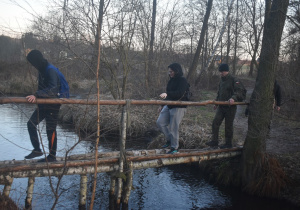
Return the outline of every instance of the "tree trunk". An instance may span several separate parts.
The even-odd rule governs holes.
[[[254,1],[253,6],[252,19],[252,23],[254,38],[254,44],[250,44],[254,47],[252,47],[253,52],[251,60],[249,75],[249,77],[251,77],[253,76],[254,68],[255,66],[258,70],[258,68],[256,60],[257,53],[260,41],[260,37],[261,35],[262,29],[258,29],[256,25],[257,18],[256,13],[256,1]],[[268,14],[270,9],[268,9],[270,6],[270,2],[267,0],[266,2],[265,19],[266,21],[268,18]]]
[[[237,56],[238,40],[238,33],[239,17],[239,0],[237,0],[236,3],[237,4],[236,11],[236,18],[235,29],[235,33],[234,50],[234,56],[233,60],[232,73],[234,75],[236,75],[236,70],[237,60]]]
[[[226,58],[226,62],[229,66],[230,59],[229,61],[229,58],[231,43],[230,37],[231,23],[231,19],[229,16],[228,23],[227,38],[227,47]]]
[[[97,67],[96,71],[97,87],[97,134],[96,142],[95,147],[95,158],[97,161],[98,157],[98,146],[100,138],[100,91],[99,77],[100,67],[100,55],[101,49],[100,51],[101,43],[101,33],[103,14],[104,0],[101,0],[100,3],[99,9],[99,13],[97,29],[97,38],[96,42],[98,47],[97,56]],[[92,210],[93,208],[96,191],[97,179],[97,169],[98,165],[96,161],[95,163],[95,171],[93,179],[92,192],[92,194],[90,204],[90,209]]]
[[[154,75],[160,75],[156,72],[153,71],[155,71],[154,64],[154,55],[153,51],[154,45],[155,33],[156,15],[157,0],[153,0],[153,7],[152,16],[151,29],[150,46],[148,61],[148,79],[147,77],[148,84],[153,84],[154,81]],[[147,86],[147,95],[149,90],[148,91],[149,86]]]
[[[263,36],[262,46],[259,66],[258,73],[254,90],[250,100],[248,126],[248,130],[244,146],[243,157],[243,164],[242,181],[246,191],[253,193],[260,193],[262,189],[266,190],[265,186],[274,187],[279,182],[263,182],[259,185],[260,181],[264,172],[265,167],[268,162],[266,158],[266,138],[269,131],[271,119],[273,100],[274,102],[273,90],[275,77],[275,73],[282,33],[285,21],[287,9],[290,0],[273,0],[270,13],[267,19],[265,19],[265,26]],[[268,173],[273,175],[271,176],[276,176],[276,173]]]
[[[192,80],[192,78],[195,78],[196,71],[199,59],[202,46],[204,42],[204,38],[206,33],[206,31],[208,27],[208,21],[210,14],[212,6],[213,0],[208,0],[206,12],[204,19],[202,28],[201,32],[200,37],[197,48],[196,53],[195,53],[193,61],[188,73],[187,78],[188,80]],[[193,82],[194,84],[194,81],[190,81]]]
[[[204,69],[202,69],[200,73],[197,77],[195,84],[197,84],[200,80],[201,76],[203,72],[207,71],[207,69],[209,69],[211,65],[217,49],[218,49],[220,42],[221,44],[221,60],[222,58],[222,38],[226,28],[226,24],[230,15],[232,8],[232,7],[234,0],[231,0],[231,1],[227,15],[224,21],[224,23],[219,35],[219,37],[215,46],[216,47],[214,47],[209,59],[208,60]]]

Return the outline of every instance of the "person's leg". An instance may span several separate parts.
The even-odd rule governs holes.
[[[225,114],[225,145],[232,147],[233,131],[233,124],[237,108],[237,106],[230,106]]]
[[[218,107],[217,111],[212,124],[212,137],[211,141],[207,143],[207,145],[212,146],[218,146],[219,136],[219,129],[222,122],[224,118],[223,108],[222,107]]]
[[[169,141],[170,143],[171,138],[168,126],[169,126],[170,120],[170,115],[169,108],[166,106],[165,105],[161,111],[156,123],[159,129],[164,135],[168,145]]]
[[[46,129],[49,146],[49,154],[55,157],[56,156],[57,144],[57,134],[56,129],[58,121],[58,117],[60,106],[61,105],[52,105],[47,109],[46,120]]]
[[[42,154],[42,150],[41,152],[40,145],[37,130],[37,126],[45,117],[45,113],[43,109],[37,108],[33,113],[28,122],[27,123],[28,132],[30,137],[31,142],[34,148],[30,155],[25,156],[26,159],[29,159],[43,155]]]
[[[177,150],[179,146],[179,126],[183,118],[186,111],[186,108],[174,108],[170,109],[170,126],[171,142],[171,146],[172,148]]]

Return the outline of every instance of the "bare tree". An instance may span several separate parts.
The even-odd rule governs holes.
[[[197,70],[198,61],[200,57],[200,53],[203,45],[204,43],[204,39],[208,26],[208,22],[212,6],[213,0],[208,0],[207,5],[206,13],[204,19],[200,36],[198,43],[197,49],[192,63],[187,76],[187,79],[191,81],[193,77],[194,78],[195,78],[196,68]],[[195,82],[194,80],[193,82]]]
[[[243,157],[243,167],[242,180],[246,191],[262,195],[277,195],[282,183],[282,178],[280,173],[272,172],[268,171],[271,176],[277,178],[266,177],[264,176],[266,171],[269,170],[272,163],[267,157],[266,153],[266,138],[269,131],[273,101],[273,92],[276,66],[278,58],[283,28],[284,27],[289,0],[273,0],[270,12],[268,16],[265,20],[265,24],[263,36],[262,47],[259,66],[258,73],[254,90],[250,100],[250,112],[248,122],[248,130],[244,146]],[[259,181],[261,180],[265,180],[265,178],[269,181]]]
[[[246,8],[245,9],[245,14],[248,14],[245,19],[245,23],[247,23],[245,31],[249,47],[248,52],[250,54],[251,58],[251,62],[250,67],[249,76],[253,76],[254,68],[255,66],[257,69],[257,56],[260,44],[262,31],[263,31],[263,19],[264,15],[263,8],[263,4],[258,2],[254,0],[249,0],[251,1],[245,1],[243,2]],[[249,14],[249,19],[248,17]]]
[[[236,3],[236,10],[235,25],[234,36],[235,34],[234,43],[234,54],[233,58],[232,73],[234,76],[236,73],[237,56],[238,44],[239,28],[240,21],[238,20],[240,19],[239,16],[239,0],[237,0]]]
[[[226,28],[226,24],[230,15],[232,9],[233,3],[235,1],[231,0],[230,5],[229,4],[227,15],[224,20],[223,25],[220,32],[218,39],[215,44],[215,46],[212,46],[212,52],[211,52],[208,60],[204,68],[205,69],[202,69],[196,80],[197,82],[200,81],[201,76],[203,72],[206,72],[208,68],[209,68],[212,63],[213,65],[213,60],[218,49],[220,44],[222,45],[222,40],[222,38]],[[222,58],[222,46],[221,47],[221,51],[220,49],[221,55],[221,60]]]

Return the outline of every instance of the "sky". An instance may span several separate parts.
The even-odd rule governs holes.
[[[27,29],[30,25],[31,21],[37,13],[41,14],[42,11],[46,8],[45,6],[48,1],[46,0],[0,0],[0,35],[3,35],[15,37],[21,37],[22,33],[27,32]]]

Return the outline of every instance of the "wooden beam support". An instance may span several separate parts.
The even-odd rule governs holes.
[[[126,183],[124,187],[122,199],[122,208],[124,204],[126,207],[127,205],[127,210],[128,208],[128,204],[131,191],[133,183],[133,163],[131,162],[130,161],[129,166],[128,172],[126,178]]]
[[[25,201],[25,209],[28,210],[32,209],[32,202],[33,194],[35,179],[35,177],[29,177],[28,179],[27,194]]]
[[[11,176],[6,176],[2,177],[4,178],[5,185],[3,191],[3,195],[7,197],[9,197],[10,192],[11,190],[11,186],[13,182],[13,179],[15,179]]]
[[[79,177],[81,177],[80,180],[80,189],[79,206],[79,210],[84,210],[86,209],[86,205],[87,191],[87,186],[88,178],[86,174],[84,174]]]
[[[111,184],[110,182],[109,198],[109,209],[113,209],[112,210],[116,209],[115,205],[116,203],[116,198],[115,194],[116,190],[116,178],[114,176],[110,176]]]

